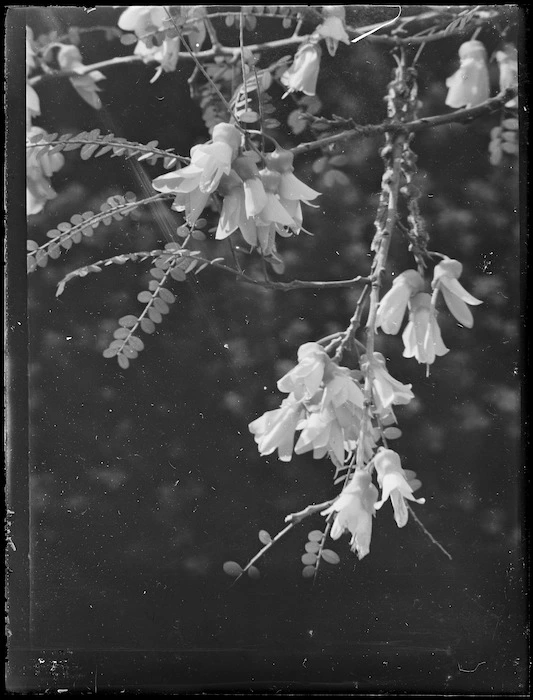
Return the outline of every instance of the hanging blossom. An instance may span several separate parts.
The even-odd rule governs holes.
[[[277,382],[278,390],[290,395],[284,400],[280,409],[268,412],[248,425],[257,443],[261,455],[271,454],[277,449],[281,461],[291,461],[293,446],[295,455],[313,450],[313,458],[320,459],[328,454],[336,465],[343,466],[345,451],[358,440],[364,402],[364,397],[356,378],[360,374],[335,364],[318,343],[306,343],[299,348],[297,365]],[[301,431],[298,441],[294,447],[295,431]]]
[[[50,182],[51,176],[64,166],[64,156],[60,153],[45,153],[37,158],[35,149],[28,149],[26,157],[26,208],[28,217],[40,213],[47,202],[57,196]],[[35,137],[45,135],[45,130],[32,124],[33,119],[41,114],[39,96],[32,86],[26,83],[26,124],[27,138],[31,139]],[[35,52],[33,46],[33,33],[30,27],[26,27],[26,78],[35,67]]]
[[[162,29],[165,21],[168,16],[168,10],[170,6],[130,6],[123,12],[119,18],[118,23],[119,28],[125,31],[134,32],[139,39],[150,45],[153,39],[150,35]]]
[[[467,328],[473,328],[473,317],[468,305],[478,305],[484,302],[474,297],[465,290],[458,280],[462,273],[463,267],[459,261],[447,258],[435,266],[432,287],[434,291],[432,303],[435,306],[438,293],[441,292],[448,308],[457,321]]]
[[[266,197],[265,204],[255,216],[247,218],[240,223],[240,230],[246,242],[254,248],[258,249],[263,256],[276,258],[276,233],[282,236],[291,236],[298,226],[281,202],[278,193],[281,177],[278,172],[264,168],[259,173]]]
[[[504,49],[496,52],[495,56],[499,66],[499,84],[501,92],[513,88],[517,88],[518,84],[518,65],[517,50],[515,46],[511,44],[507,44]],[[505,107],[510,108],[514,108],[518,107],[518,98],[516,97],[505,103]]]
[[[445,104],[451,108],[474,107],[486,101],[490,96],[489,76],[487,62],[487,54],[484,46],[479,40],[472,40],[462,44],[459,49],[460,67],[453,75],[446,80],[448,92]]]
[[[287,89],[283,96],[283,99],[293,92],[303,92],[305,95],[312,96],[316,95],[316,87],[318,75],[320,67],[321,49],[316,43],[306,43],[301,45],[296,53],[292,64],[282,75],[280,79],[282,83]]]
[[[426,363],[429,375],[429,365],[434,363],[436,357],[446,355],[450,351],[443,343],[440,330],[436,318],[436,312],[431,302],[431,295],[421,292],[412,297],[409,301],[409,321],[402,335],[405,348],[403,354],[405,358],[415,357],[419,363]]]
[[[156,191],[167,193],[173,193],[177,196],[172,207],[179,211],[185,211],[187,221],[192,225],[196,221],[205,207],[210,196],[217,188],[223,175],[230,175],[232,161],[236,158],[241,142],[241,134],[235,126],[225,123],[220,123],[214,127],[211,142],[195,146],[190,150],[191,160],[190,164],[176,171],[162,175],[152,181],[152,185]]]
[[[161,76],[163,72],[172,72],[176,70],[179,57],[180,47],[180,37],[168,38],[167,36],[162,42],[160,46],[154,46],[148,47],[143,41],[139,41],[134,50],[134,55],[140,56],[146,64],[155,60],[160,64],[150,82],[152,84]]]
[[[27,184],[26,195],[27,215],[34,215],[39,213],[43,208],[47,201],[54,199],[57,195],[50,182],[50,177],[64,166],[64,156],[60,153],[45,153],[37,158],[36,149],[31,149],[27,155],[26,166],[26,178]],[[28,138],[32,138],[39,135],[45,136],[46,132],[42,129],[33,125],[28,132]]]
[[[288,212],[296,224],[295,232],[298,233],[301,229],[303,221],[303,216],[301,203],[312,206],[309,201],[316,199],[321,193],[313,189],[304,183],[295,176],[293,164],[294,160],[294,154],[287,150],[277,147],[274,151],[266,155],[265,159],[266,167],[281,174],[281,178],[279,184],[278,192],[280,200],[283,206]]]
[[[102,105],[100,98],[97,93],[101,90],[96,83],[106,78],[100,71],[95,70],[86,74],[70,78],[71,83],[80,96],[91,106],[95,109],[100,109]],[[60,45],[60,49],[57,55],[57,60],[60,67],[63,71],[83,72],[85,67],[82,61],[82,57],[77,47],[73,45]]]
[[[401,326],[406,312],[409,299],[424,288],[424,280],[416,270],[406,270],[394,279],[391,289],[384,295],[379,304],[376,319],[376,328],[381,327],[384,332],[388,334],[397,334]]]
[[[361,368],[365,375],[370,375],[373,395],[376,412],[381,418],[390,416],[392,405],[406,405],[415,397],[411,389],[411,384],[405,385],[391,376],[387,370],[385,360],[382,354],[378,352],[374,352],[370,361],[367,355],[361,356]],[[396,423],[394,414],[392,416]]]
[[[415,498],[413,493],[422,483],[416,479],[416,473],[402,468],[399,455],[392,450],[381,447],[376,454],[373,461],[377,474],[378,483],[382,491],[380,500],[376,502],[374,506],[376,510],[380,509],[390,497],[394,512],[395,521],[400,528],[406,526],[408,519],[408,512],[405,499],[421,504],[426,503],[424,498]]]
[[[325,39],[326,46],[330,55],[335,56],[340,41],[346,44],[350,44],[350,40],[345,28],[346,11],[344,6],[322,6],[322,14],[324,18],[324,22],[317,27],[316,32],[320,37]]]
[[[348,532],[352,535],[350,543],[352,551],[356,553],[360,560],[369,553],[372,531],[372,519],[375,514],[375,506],[378,496],[378,490],[372,483],[370,474],[365,471],[359,470],[354,473],[350,481],[333,504],[321,513],[324,517],[336,513],[330,533],[330,537],[336,541],[343,533]]]

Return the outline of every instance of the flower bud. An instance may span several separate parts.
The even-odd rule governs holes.
[[[214,126],[212,137],[214,142],[222,142],[227,144],[236,152],[241,144],[241,134],[237,128],[234,125],[226,123],[220,123]]]
[[[282,173],[291,172],[295,169],[293,168],[294,156],[292,152],[281,148],[276,148],[274,151],[266,155],[265,160],[267,168]]]

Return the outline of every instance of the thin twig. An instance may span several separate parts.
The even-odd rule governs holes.
[[[466,123],[489,114],[498,109],[517,94],[517,89],[509,89],[475,107],[461,109],[445,114],[423,118],[404,123],[395,123],[385,122],[374,125],[359,125],[353,128],[314,141],[301,144],[291,149],[294,154],[305,153],[341,141],[354,138],[362,138],[380,135],[387,133],[415,133],[439,126],[455,123]]]
[[[451,560],[453,559],[449,552],[435,539],[419,519],[410,505],[406,504],[409,511],[412,517],[424,533],[431,541],[434,544]]]

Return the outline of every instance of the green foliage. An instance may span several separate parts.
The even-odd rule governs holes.
[[[56,133],[35,135],[29,139],[26,145],[28,153],[34,152],[38,158],[46,154],[50,155],[57,152],[81,149],[80,156],[83,160],[108,154],[113,157],[135,158],[140,161],[146,161],[152,166],[162,159],[164,167],[168,169],[176,166],[179,162],[188,163],[189,159],[172,153],[172,149],[164,150],[157,148],[159,142],[155,139],[147,144],[131,142],[124,138],[109,134],[102,135],[99,129],[95,129],[88,132],[81,132],[75,135],[65,134],[60,136]]]
[[[30,273],[34,271],[39,267],[46,267],[49,258],[55,259],[59,257],[63,250],[69,250],[73,244],[80,243],[84,237],[92,237],[95,229],[101,224],[109,226],[114,219],[119,221],[141,205],[161,198],[161,195],[151,197],[146,200],[136,201],[136,195],[129,192],[124,195],[114,195],[101,205],[101,212],[97,214],[91,211],[73,215],[69,222],[62,222],[55,228],[48,231],[46,235],[50,240],[40,246],[36,241],[27,240],[27,268]]]

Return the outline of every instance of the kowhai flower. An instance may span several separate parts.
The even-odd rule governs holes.
[[[396,277],[393,282],[391,289],[384,295],[379,304],[376,319],[376,328],[381,327],[384,332],[388,334],[397,334],[402,324],[406,312],[409,299],[424,288],[424,281],[420,274],[415,270],[407,270]]]
[[[352,535],[350,543],[352,551],[361,559],[369,553],[372,531],[372,519],[375,514],[375,506],[378,496],[378,491],[372,483],[370,473],[359,470],[354,473],[350,481],[333,504],[320,514],[326,516],[336,513],[329,536],[336,541],[344,532],[348,532]]]
[[[322,6],[322,14],[324,19],[323,23],[318,26],[316,30],[319,36],[325,39],[326,44],[328,51],[331,56],[335,56],[340,41],[346,44],[350,44],[350,40],[345,28],[345,24],[346,14],[344,6]]]
[[[458,280],[462,273],[463,267],[459,261],[447,258],[435,266],[432,287],[435,291],[433,297],[433,306],[436,302],[436,293],[441,292],[444,298],[445,303],[452,314],[462,325],[468,328],[472,328],[473,324],[473,317],[471,312],[467,305],[478,305],[484,302],[474,297],[465,290]]]
[[[318,75],[320,67],[321,49],[314,43],[307,43],[301,45],[295,55],[293,63],[281,76],[281,83],[288,88],[282,98],[293,92],[302,92],[310,97],[316,95],[316,87]]]
[[[27,156],[27,164],[26,171],[27,187],[26,191],[27,215],[34,215],[39,213],[43,208],[47,201],[54,199],[57,195],[50,182],[50,177],[64,166],[64,156],[60,153],[45,153],[37,158],[35,150],[30,150]],[[38,127],[32,126],[27,133],[30,139],[38,135],[45,135],[45,131]]]
[[[479,40],[472,40],[462,44],[459,49],[460,67],[453,75],[446,80],[448,92],[445,104],[451,108],[472,107],[477,106],[488,99],[490,95],[490,88],[487,61],[487,54],[484,46]]]
[[[449,349],[444,345],[436,318],[436,313],[431,301],[431,296],[426,293],[418,293],[409,300],[409,321],[402,335],[405,348],[402,356],[409,358],[414,356],[419,363],[424,363],[428,366],[434,362],[436,356],[442,356],[448,353]]]
[[[247,243],[260,251],[263,256],[271,256],[276,254],[275,236],[277,232],[283,236],[290,236],[297,225],[281,202],[277,193],[281,178],[280,173],[267,169],[262,169],[259,174],[266,196],[266,203],[256,216],[248,218],[241,222],[240,227],[241,232]]]
[[[261,455],[269,455],[277,449],[280,461],[289,462],[292,456],[296,428],[305,411],[301,401],[296,400],[292,394],[282,402],[279,409],[267,412],[257,419],[249,424],[249,430],[253,434]]]
[[[95,109],[100,109],[102,105],[100,98],[97,93],[101,90],[96,83],[106,78],[99,70],[95,70],[77,77],[71,77],[70,81],[77,92],[87,103]],[[82,61],[82,57],[77,47],[73,45],[62,45],[57,55],[57,60],[61,69],[67,71],[79,72],[83,73],[85,67]]]
[[[119,28],[125,31],[129,31],[134,32],[139,39],[147,41],[148,37],[146,35],[153,33],[162,28],[163,24],[168,16],[167,10],[169,6],[130,6],[123,12],[119,18],[118,23]]]
[[[378,352],[374,352],[370,362],[366,354],[361,357],[361,368],[365,374],[370,373],[374,401],[377,412],[381,417],[389,415],[391,406],[396,405],[403,405],[407,404],[415,397],[411,389],[411,384],[405,385],[391,376],[387,370],[385,360],[382,354]]]
[[[298,405],[298,421],[287,423],[286,412],[269,412],[267,423],[255,421],[250,424],[250,429],[256,436],[261,454],[267,454],[266,449],[273,451],[272,444],[264,435],[278,435],[277,426],[281,420],[284,430],[288,424],[293,434],[295,430],[302,432],[293,451],[298,455],[312,450],[314,458],[322,458],[328,453],[336,465],[341,466],[344,462],[345,451],[350,449],[357,442],[364,403],[363,394],[353,372],[334,363],[318,343],[307,343],[300,347],[298,354],[299,363],[278,382],[279,390],[289,394],[285,407]],[[297,415],[293,410],[291,417]],[[284,462],[291,458],[285,456]],[[284,445],[290,444],[287,440]]]
[[[515,46],[511,44],[507,44],[504,49],[496,52],[495,56],[499,66],[499,85],[501,92],[511,88],[516,88],[518,85],[518,64],[517,51]],[[518,105],[518,98],[516,97],[504,104],[508,108],[516,108]]]
[[[183,168],[163,175],[153,180],[152,185],[157,191],[176,194],[175,208],[191,212],[188,219],[190,223],[194,223],[201,212],[200,206],[205,207],[209,194],[213,193],[217,188],[223,175],[230,173],[232,162],[236,156],[241,142],[241,134],[235,126],[221,122],[214,127],[211,142],[195,146],[191,150],[191,163]]]
[[[279,185],[278,191],[281,203],[293,219],[296,225],[296,233],[300,230],[303,220],[301,203],[310,204],[310,200],[316,199],[321,193],[311,188],[296,177],[293,173],[294,169],[293,165],[294,155],[289,151],[278,147],[272,152],[266,155],[265,161],[268,168],[281,174],[281,179]]]
[[[420,486],[420,482],[415,479],[416,473],[402,469],[399,455],[391,449],[380,448],[373,459],[377,474],[378,483],[382,490],[381,499],[375,503],[375,509],[379,510],[389,498],[393,506],[395,521],[399,527],[404,527],[408,520],[408,512],[405,499],[421,504],[425,504],[425,498],[414,498],[413,491]]]

